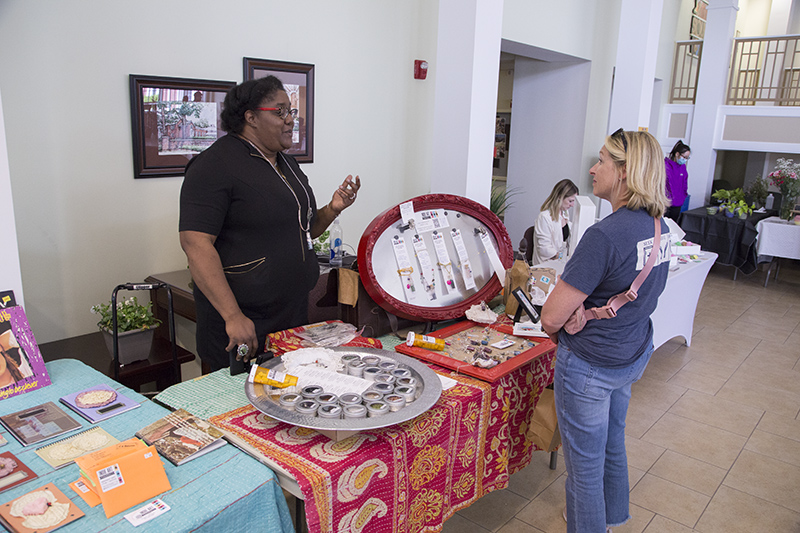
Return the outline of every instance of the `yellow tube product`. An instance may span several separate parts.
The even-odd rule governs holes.
[[[267,385],[277,388],[284,388],[296,385],[298,381],[297,377],[272,369],[268,370],[254,364],[250,372],[249,380],[255,383]]]
[[[406,343],[409,346],[415,346],[426,349],[441,351],[445,349],[446,344],[443,339],[422,335],[417,335],[413,332],[408,332]]]

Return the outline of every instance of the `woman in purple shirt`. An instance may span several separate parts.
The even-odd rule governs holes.
[[[671,199],[671,205],[664,214],[677,222],[682,206],[687,198],[688,180],[688,173],[686,168],[686,164],[690,158],[691,154],[690,147],[680,140],[675,145],[669,155],[669,157],[665,157],[666,181],[666,191],[667,197]]]

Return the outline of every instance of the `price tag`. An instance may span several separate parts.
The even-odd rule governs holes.
[[[445,244],[444,235],[437,231],[432,232],[432,238],[434,247],[438,261],[438,265],[444,280],[445,291],[447,292],[456,290],[456,286],[454,278],[452,264]]]
[[[430,300],[436,300],[435,281],[435,271],[432,265],[427,249],[426,245],[421,235],[416,235],[412,238],[412,242],[416,256],[420,266],[420,275],[423,287],[428,295]]]
[[[455,246],[455,248],[459,257],[461,273],[467,289],[476,289],[476,285],[473,274],[468,255],[460,230],[454,227],[451,231],[451,237]]]
[[[392,245],[398,267],[398,271],[406,298],[408,302],[412,301],[416,299],[416,289],[412,275],[413,271],[408,252],[403,237],[397,236],[392,237]]]

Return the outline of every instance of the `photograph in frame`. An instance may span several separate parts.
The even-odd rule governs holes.
[[[294,119],[293,146],[284,152],[294,157],[298,163],[313,163],[314,115],[314,65],[308,64],[250,58],[244,57],[244,81],[262,78],[271,75],[281,80],[289,97]]]
[[[151,76],[130,75],[130,81],[134,166],[134,178],[182,176],[186,165],[193,157],[207,148],[226,133],[222,130],[220,118],[224,99],[229,89],[235,86],[235,82]]]

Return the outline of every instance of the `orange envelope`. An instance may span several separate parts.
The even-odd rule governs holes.
[[[96,493],[102,503],[106,517],[109,518],[136,505],[146,501],[170,489],[171,487],[162,463],[155,447],[148,446],[138,439],[132,438],[76,459],[82,474],[88,481],[86,485]]]
[[[89,483],[84,477],[69,484],[70,488],[83,499],[86,504],[93,508],[101,503],[99,496],[91,489],[89,487]]]

